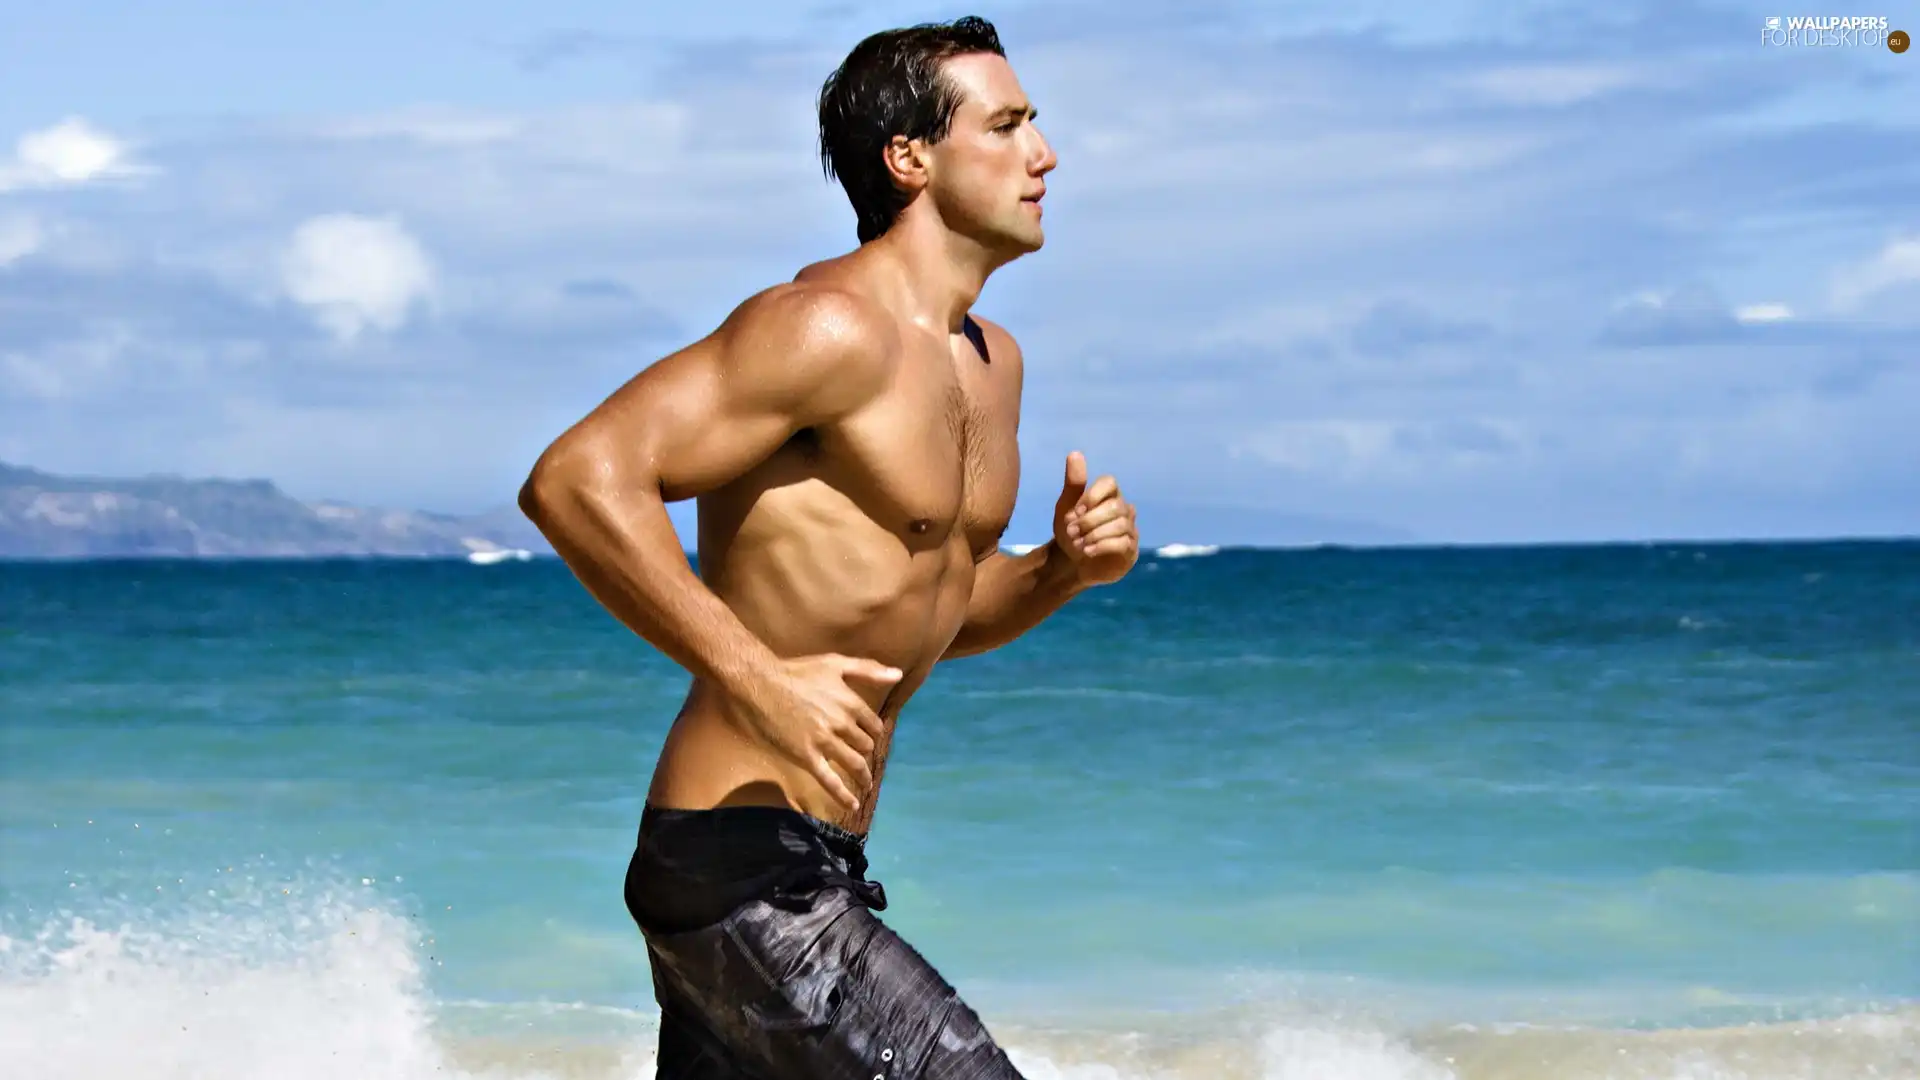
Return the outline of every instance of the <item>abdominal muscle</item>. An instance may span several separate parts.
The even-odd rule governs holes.
[[[890,532],[863,516],[857,521],[809,522],[807,528],[739,529],[711,563],[703,551],[702,572],[708,585],[751,632],[783,658],[832,653],[875,660],[901,670],[902,678],[893,688],[850,682],[882,718],[886,732],[867,759],[876,781],[857,812],[847,811],[801,764],[787,760],[762,742],[721,688],[696,678],[669,732],[649,789],[648,802],[661,807],[700,809],[731,805],[777,805],[862,832],[870,821],[896,719],[902,706],[929,674],[962,625],[971,588],[973,563],[962,535],[942,544]]]

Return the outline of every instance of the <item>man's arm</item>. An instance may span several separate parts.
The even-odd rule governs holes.
[[[1088,588],[1118,580],[1133,566],[1139,554],[1133,507],[1123,499],[1114,477],[1105,476],[1088,486],[1086,459],[1077,452],[1068,455],[1062,490],[1054,508],[1053,539],[1018,558],[996,551],[976,566],[974,583],[963,625],[940,660],[977,655],[1010,643],[1049,617],[1074,596]],[[1024,377],[1022,352],[1010,334],[995,324],[977,317],[995,360],[1005,363],[1017,404]]]
[[[978,564],[965,621],[942,660],[974,655],[1005,645],[1039,624],[1082,590],[1120,580],[1134,565],[1140,552],[1134,507],[1124,499],[1113,476],[1103,476],[1089,487],[1085,458],[1076,451],[1068,456],[1063,487],[1054,512],[1054,538],[1022,556],[1012,557],[997,551]]]
[[[941,659],[947,660],[976,655],[1006,645],[1039,624],[1087,586],[1080,583],[1075,562],[1053,540],[1018,557],[997,551],[976,566],[973,591],[963,626]]]
[[[707,338],[661,360],[637,375],[561,436],[541,455],[520,493],[519,504],[585,586],[616,618],[696,676],[735,691],[773,666],[774,656],[691,571],[665,505],[699,495],[733,480],[770,455],[797,431],[849,416],[877,396],[891,376],[883,328],[851,297],[815,288],[784,284],[749,299]]]

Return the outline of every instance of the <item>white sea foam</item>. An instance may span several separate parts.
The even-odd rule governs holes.
[[[490,565],[510,561],[529,562],[533,556],[527,549],[494,549],[469,551],[466,561],[478,565]]]
[[[368,885],[289,883],[227,889],[165,916],[135,907],[87,918],[64,914],[0,938],[0,1075],[47,1080],[255,1080],[422,1080],[653,1077],[655,1024],[650,1010],[563,1003],[439,1002],[428,988],[432,940]],[[1920,1027],[1912,1012],[1700,1032],[1633,1032],[1423,1025],[1412,1028],[1293,1002],[1198,1018],[1164,1017],[1157,1023],[1022,1026],[1018,1018],[987,1017],[1030,1080],[1589,1080],[1617,1076],[1694,1080],[1911,1076],[1920,1062]]]
[[[49,922],[26,937],[0,937],[0,1074],[48,1080],[276,1077],[280,1080],[408,1080],[459,1075],[430,1033],[431,1019],[416,936],[409,921],[349,890],[288,888],[277,903],[265,888],[154,921],[125,920],[119,925],[70,915]]]
[[[1218,553],[1219,545],[1175,543],[1169,543],[1155,549],[1154,553],[1161,558],[1180,558],[1209,556]]]

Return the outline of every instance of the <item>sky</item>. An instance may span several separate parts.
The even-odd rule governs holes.
[[[1008,541],[1044,539],[1066,452],[1079,448],[1136,503],[1147,542],[1259,542],[1291,529],[1372,527],[1439,543],[1920,534],[1920,50],[1764,45],[1764,17],[1835,14],[1742,4],[1489,2],[875,3],[358,3],[247,6],[0,3],[0,460],[60,472],[268,477],[296,496],[467,513],[507,505],[542,447],[635,372],[711,330],[741,300],[855,244],[853,213],[815,156],[814,94],[847,49],[872,30],[973,13],[993,19],[1061,163],[1049,179],[1046,248],[996,274],[976,309],[1016,335],[1027,358],[1021,502]],[[1855,12],[1920,33],[1920,3],[1874,0]]]

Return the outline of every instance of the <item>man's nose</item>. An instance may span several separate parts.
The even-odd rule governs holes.
[[[1040,136],[1040,157],[1033,167],[1033,171],[1036,176],[1043,176],[1056,168],[1058,160],[1050,144],[1044,136]]]

